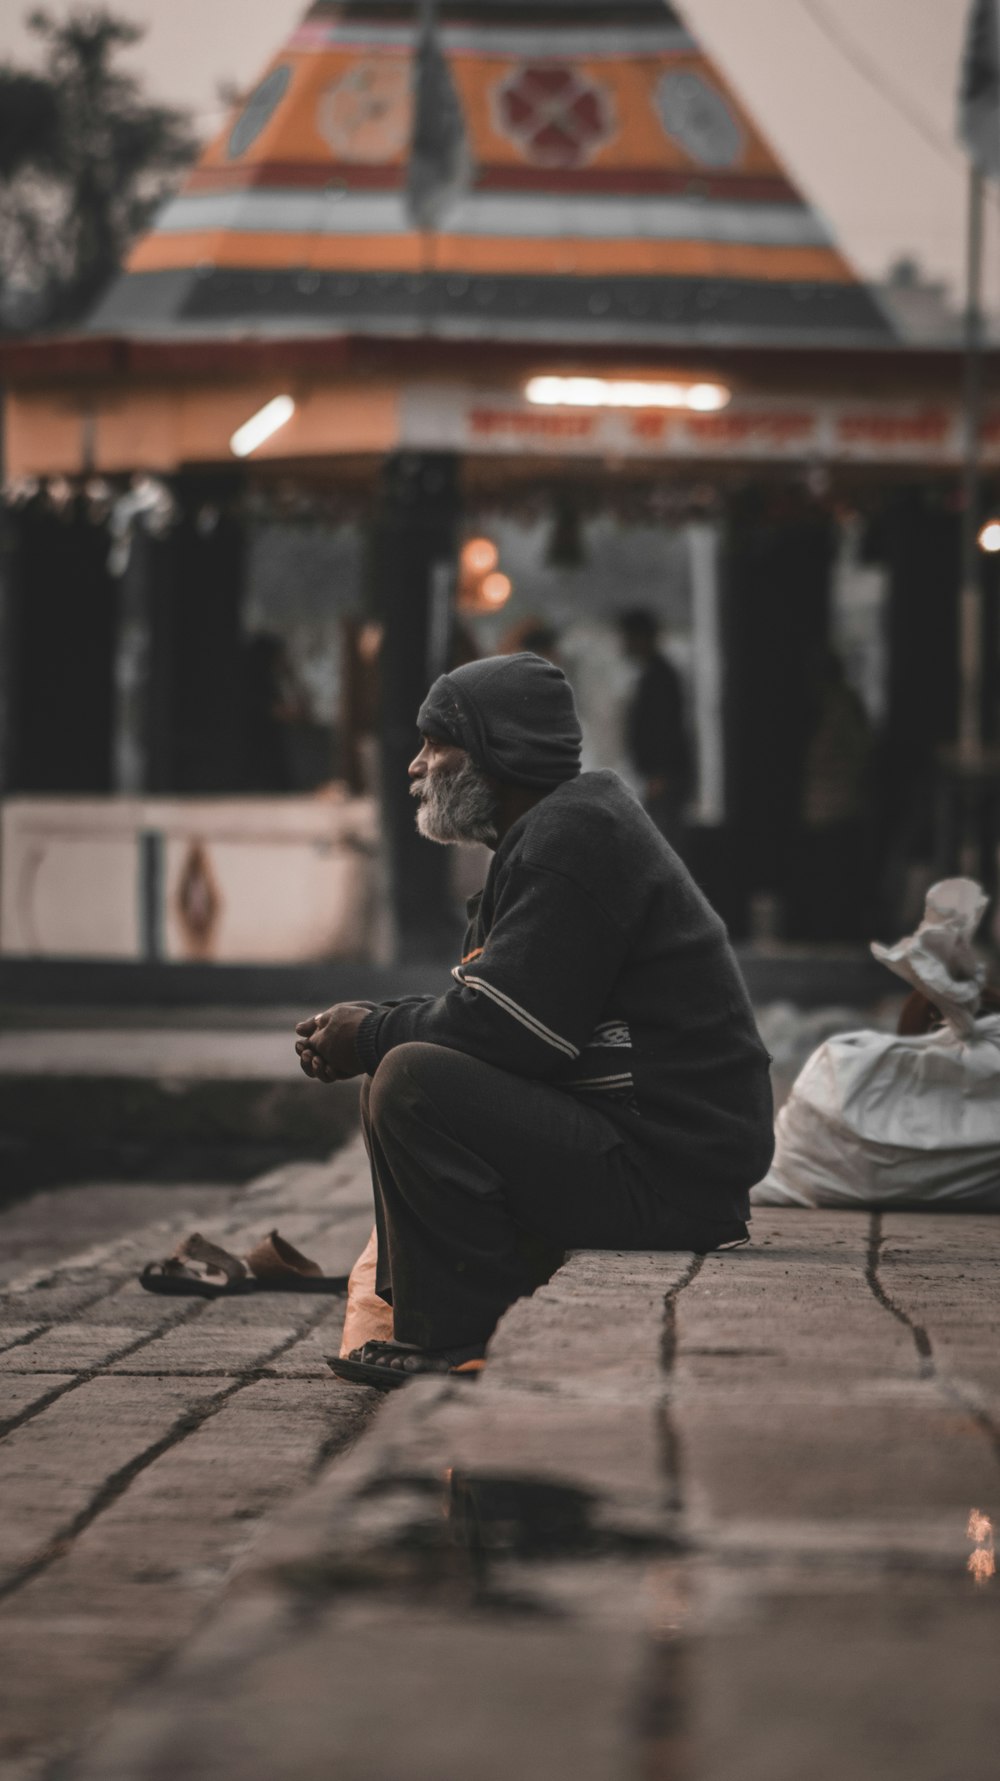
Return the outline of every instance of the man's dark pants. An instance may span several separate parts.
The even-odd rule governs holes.
[[[743,1233],[743,1226],[696,1221],[669,1203],[669,1184],[654,1185],[639,1153],[600,1108],[544,1083],[522,1079],[458,1051],[410,1042],[391,1050],[361,1089],[362,1123],[372,1169],[379,1251],[378,1292],[393,1306],[395,1339],[434,1350],[485,1343],[507,1305],[535,1288],[557,1265],[562,1251],[575,1248],[708,1250]]]

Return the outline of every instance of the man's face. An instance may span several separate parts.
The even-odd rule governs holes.
[[[495,786],[474,763],[468,752],[447,741],[424,735],[421,750],[408,767],[411,795],[418,799],[417,829],[425,838],[442,844],[483,842],[491,845],[497,838],[498,804]]]

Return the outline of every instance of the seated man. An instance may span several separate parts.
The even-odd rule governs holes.
[[[377,1290],[393,1310],[393,1343],[369,1343],[333,1370],[375,1383],[398,1384],[412,1373],[474,1367],[503,1310],[552,1271],[562,1251],[575,1248],[712,1250],[747,1238],[748,1192],[770,1166],[773,1144],[768,1061],[723,924],[635,798],[612,771],[580,772],[580,731],[571,690],[560,669],[531,653],[470,662],[435,681],[417,717],[422,747],[409,767],[420,833],[441,843],[484,842],[495,851],[484,889],[469,905],[470,929],[448,993],[374,1005],[342,1004],[299,1024],[296,1047],[305,1073],[327,1082],[363,1074],[362,1117],[372,1172],[378,1239]]]

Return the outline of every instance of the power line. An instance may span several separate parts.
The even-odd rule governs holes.
[[[828,14],[823,0],[799,0],[800,5],[827,39],[881,99],[890,105],[950,167],[966,171],[967,160],[955,143],[942,135],[931,121],[925,117],[908,96],[891,82],[884,72],[843,30]],[[1000,193],[988,183],[986,192],[987,202],[1000,218]]]
[[[956,145],[943,136],[913,103],[907,94],[892,83],[885,73],[843,30],[839,24],[830,17],[822,0],[799,0],[803,9],[844,58],[877,94],[894,108],[922,138],[925,142],[952,165],[964,164],[964,159]]]

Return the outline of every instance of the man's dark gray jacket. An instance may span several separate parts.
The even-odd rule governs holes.
[[[651,1180],[670,1200],[707,1218],[747,1217],[749,1188],[766,1173],[774,1149],[768,1061],[725,929],[686,869],[616,774],[603,770],[580,775],[558,786],[512,826],[495,853],[483,892],[468,905],[471,925],[455,985],[447,994],[378,1005],[356,1035],[359,1058],[370,1074],[390,1048],[415,1040],[471,1054],[516,1075],[544,1081],[600,1105],[631,1142]]]

